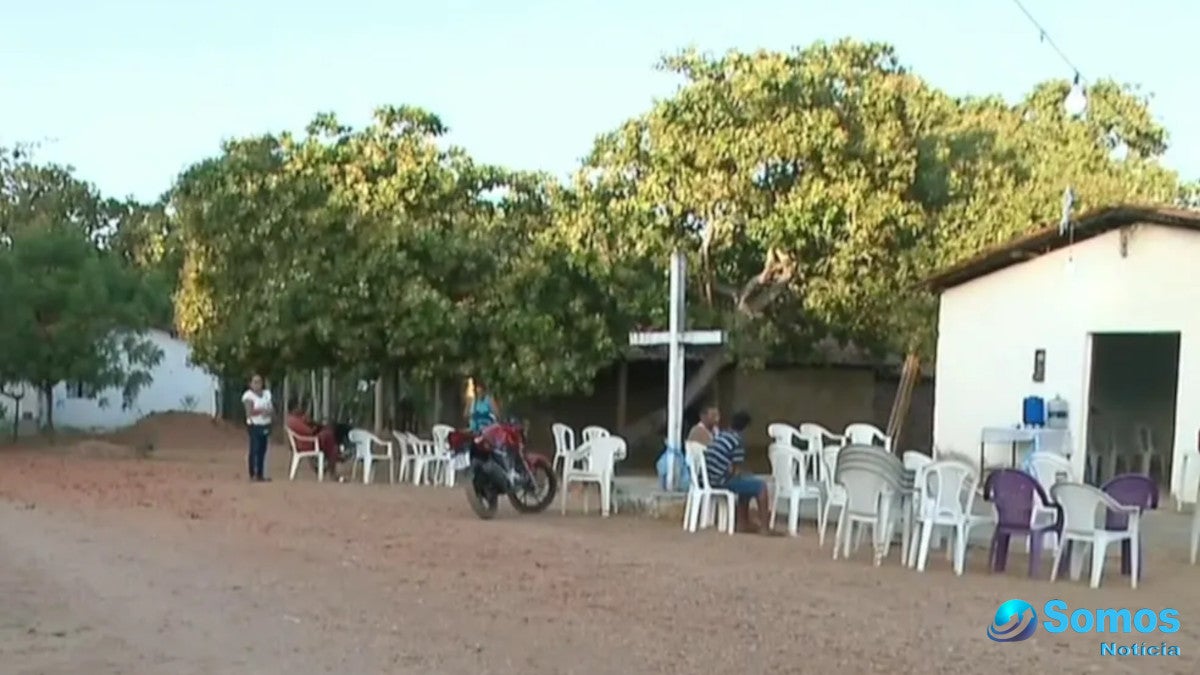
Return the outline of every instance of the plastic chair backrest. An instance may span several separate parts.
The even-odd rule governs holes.
[[[881,451],[880,446],[849,445],[840,450],[838,456],[838,466],[848,461],[866,462],[879,467],[898,482],[903,478],[905,467],[900,459],[889,453]]]
[[[588,457],[587,470],[596,473],[608,475],[612,473],[616,456],[625,450],[626,442],[623,438],[614,436],[603,436],[586,443]]]
[[[568,425],[561,423],[555,423],[551,426],[555,444],[556,454],[561,455],[574,450],[576,446],[574,430]]]
[[[916,451],[905,451],[902,456],[902,461],[905,469],[913,471],[917,471],[931,464],[934,460],[923,453]]]
[[[356,454],[360,458],[371,454],[372,446],[372,442],[374,438],[373,434],[363,429],[352,429],[348,435],[348,440],[355,446]]]
[[[844,508],[850,513],[862,516],[874,516],[878,514],[881,499],[883,494],[889,487],[886,478],[878,472],[866,467],[847,466],[839,469],[837,482],[844,488],[846,495],[846,504]]]
[[[1123,474],[1112,478],[1102,485],[1100,489],[1117,502],[1126,506],[1135,506],[1141,509],[1157,509],[1159,504],[1159,492],[1157,484],[1149,477],[1142,474]],[[1106,517],[1105,529],[1114,530],[1122,530],[1128,527],[1128,514],[1110,511]]]
[[[843,437],[835,434],[821,425],[814,423],[802,423],[799,427],[800,435],[807,445],[806,450],[822,450],[832,446],[840,446],[846,444]]]
[[[921,488],[922,511],[941,516],[960,518],[971,514],[977,481],[975,473],[958,461],[930,462],[919,470],[918,484]]]
[[[1048,491],[1055,483],[1059,482],[1058,476],[1061,472],[1067,476],[1064,482],[1079,482],[1075,475],[1070,461],[1059,455],[1046,452],[1035,452],[1028,458],[1028,466],[1031,473],[1044,490]]]
[[[1120,507],[1109,496],[1096,487],[1080,483],[1069,483],[1063,482],[1055,485],[1051,490],[1051,497],[1060,506],[1063,520],[1062,527],[1064,532],[1087,535],[1095,532],[1103,528],[1100,512],[1111,507]]]
[[[772,444],[777,444],[786,446],[801,447],[796,444],[805,440],[803,436],[799,430],[791,425],[786,423],[776,422],[768,425],[767,432],[772,440]]]
[[[603,427],[592,425],[584,428],[581,433],[581,438],[584,443],[588,442],[597,438],[605,437],[610,435],[609,431]]]
[[[1042,506],[1050,506],[1052,502],[1035,478],[1022,471],[1014,469],[1000,469],[989,474],[984,485],[984,499],[994,504],[997,518],[997,526],[1012,529],[1029,529],[1032,521],[1035,498]]]
[[[807,477],[802,469],[805,459],[804,454],[793,446],[777,443],[772,443],[768,449],[768,453],[776,494],[787,494],[794,490],[803,491],[807,489]]]
[[[871,446],[878,445],[888,449],[890,444],[887,436],[878,428],[873,425],[865,423],[851,423],[845,429],[843,435],[847,444],[856,445],[867,445]]]
[[[432,426],[431,435],[436,450],[441,451],[449,451],[449,436],[454,430],[453,426],[442,424],[436,424]]]
[[[301,452],[297,448],[297,440],[310,440],[308,437],[303,437],[297,434],[289,428],[285,427],[285,429],[291,450],[295,453]],[[315,442],[316,438],[310,439]]]
[[[701,443],[688,442],[685,454],[685,460],[691,479],[689,486],[689,491],[703,490],[707,491],[712,489],[708,478],[706,461],[704,456],[705,452]]]

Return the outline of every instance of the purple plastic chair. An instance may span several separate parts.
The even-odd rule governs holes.
[[[1136,506],[1142,509],[1157,509],[1159,502],[1159,492],[1157,484],[1148,476],[1141,474],[1121,474],[1104,483],[1101,489],[1115,500],[1125,506]],[[1116,531],[1126,530],[1128,526],[1128,518],[1124,514],[1109,512],[1105,525],[1106,529]],[[1131,541],[1127,540],[1121,543],[1121,573],[1126,576],[1131,573],[1130,555],[1131,549]],[[1139,581],[1145,570],[1144,548],[1139,540]]]
[[[984,499],[994,504],[997,520],[989,551],[989,565],[993,572],[1005,572],[1010,541],[1013,535],[1030,538],[1029,577],[1036,577],[1043,548],[1043,539],[1047,532],[1061,533],[1062,514],[1061,507],[1051,501],[1035,478],[1021,471],[1013,469],[1000,469],[989,474],[984,485]],[[1054,522],[1043,525],[1032,525],[1034,498],[1039,500],[1040,504],[1056,514]]]

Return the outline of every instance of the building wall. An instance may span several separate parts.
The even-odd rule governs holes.
[[[1184,230],[1142,225],[1127,229],[1127,253],[1121,254],[1122,231],[1114,231],[1033,259],[945,291],[941,297],[935,384],[934,445],[942,450],[965,454],[977,462],[982,427],[1015,425],[1021,421],[1021,401],[1026,395],[1062,396],[1070,406],[1070,426],[1076,450],[1072,458],[1077,470],[1083,470],[1088,439],[1085,426],[1090,357],[1090,332],[1181,332],[1176,428],[1170,442],[1173,448],[1172,493],[1194,498],[1200,466],[1189,468],[1187,477],[1179,474],[1183,453],[1195,450],[1196,434],[1200,424],[1200,314],[1192,310],[1200,305],[1200,286],[1195,261],[1200,259],[1200,234]],[[1032,383],[1034,351],[1046,349],[1045,383]],[[1000,461],[1010,452],[1003,448],[991,448],[989,461]]]
[[[721,375],[705,400],[715,400],[726,417],[738,408],[744,408],[755,417],[748,439],[753,467],[760,469],[766,468],[767,424],[778,421],[794,423],[817,422],[836,432],[851,422],[867,422],[886,427],[899,377],[878,377],[871,369],[838,367],[816,368],[793,368],[745,369],[728,368]],[[616,367],[597,376],[592,394],[551,399],[532,404],[522,414],[530,420],[529,437],[534,448],[553,448],[550,425],[557,420],[578,429],[594,424],[617,430],[618,371]],[[643,415],[663,406],[667,393],[666,362],[632,362],[629,367],[627,421],[631,423]],[[909,416],[899,447],[906,449],[930,449],[932,440],[933,384],[925,379],[914,390]],[[623,469],[651,469],[662,447],[652,444],[645,448],[633,448]],[[699,364],[688,363],[688,374],[693,373]]]
[[[120,389],[108,389],[88,398],[72,397],[68,383],[59,383],[53,390],[54,419],[56,427],[95,430],[110,430],[132,425],[145,416],[155,412],[187,411],[216,416],[218,379],[205,370],[190,363],[190,348],[185,342],[155,329],[148,334],[163,352],[162,359],[153,372],[153,381],[142,389],[130,408],[123,408]]]

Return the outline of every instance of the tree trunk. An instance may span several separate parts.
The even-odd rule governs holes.
[[[730,362],[730,357],[727,351],[723,349],[707,355],[698,371],[687,380],[683,396],[683,404],[685,408],[694,403]],[[621,435],[631,447],[637,447],[647,438],[662,431],[667,419],[667,409],[663,407],[643,416],[621,431]]]
[[[9,392],[6,388],[0,386],[0,394],[13,402],[13,409],[12,440],[15,444],[19,438],[19,428],[21,417],[21,402],[25,395],[23,385],[18,384],[18,393]]]
[[[283,377],[282,394],[282,404],[286,407],[285,414],[290,414],[292,405],[291,379],[286,371]]]
[[[321,419],[323,424],[330,424],[333,410],[331,405],[332,393],[332,374],[329,368],[322,369],[321,398]]]
[[[21,402],[25,394],[11,397],[14,403],[14,411],[12,435],[13,443],[17,442],[19,437],[19,430],[21,418]]]
[[[373,413],[374,429],[376,435],[382,435],[384,430],[385,422],[384,418],[385,412],[385,396],[386,384],[384,376],[381,373],[376,379],[374,385],[374,409]]]
[[[42,383],[40,390],[45,402],[45,429],[53,434],[54,429],[53,404],[53,391],[54,383]]]
[[[310,377],[309,390],[309,413],[311,417],[315,419],[320,417],[321,405],[318,384],[318,378],[317,371],[314,370],[309,373]]]
[[[442,404],[442,383],[441,378],[435,378],[432,385],[432,424],[437,424],[441,423]]]

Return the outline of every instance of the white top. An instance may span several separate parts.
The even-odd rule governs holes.
[[[266,414],[251,415],[247,417],[247,424],[254,425],[270,425],[272,417],[270,412],[273,408],[272,396],[270,390],[264,389],[260,394],[256,394],[253,390],[247,389],[242,396],[243,403],[247,402],[251,403],[252,408],[263,408],[267,409]]]

